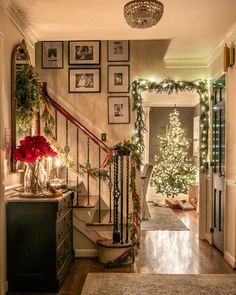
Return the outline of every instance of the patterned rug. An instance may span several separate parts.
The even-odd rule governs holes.
[[[86,279],[81,295],[151,295],[171,295],[175,294],[184,295],[236,295],[236,275],[227,274],[221,275],[221,274],[181,275],[167,275],[127,273],[89,273]]]
[[[155,206],[151,203],[149,204],[148,204],[151,215],[151,218],[147,220],[143,220],[141,224],[141,228],[142,230],[153,231],[163,230],[180,231],[187,231],[189,230],[176,214],[174,212],[172,209]]]

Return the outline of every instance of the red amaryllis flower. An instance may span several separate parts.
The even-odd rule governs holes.
[[[22,140],[20,141],[20,145],[17,147],[13,153],[13,155],[16,159],[17,160],[21,162],[26,162],[33,163],[40,157],[54,157],[58,154],[54,151],[53,151],[49,144],[44,136],[27,136]]]

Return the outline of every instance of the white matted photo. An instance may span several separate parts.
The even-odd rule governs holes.
[[[109,65],[108,68],[108,92],[111,93],[128,93],[129,91],[129,86],[130,74],[129,65]]]
[[[108,42],[107,52],[108,62],[122,62],[129,61],[130,57],[130,52],[129,41],[127,40],[112,40]]]
[[[49,69],[62,69],[63,67],[63,41],[43,41],[42,44],[42,68]]]
[[[100,69],[98,68],[91,68],[87,69],[69,69],[69,92],[72,93],[85,93],[96,92],[100,92],[100,84],[101,86],[100,79]]]
[[[121,96],[123,97],[115,96],[112,96],[108,97],[108,123],[111,124],[129,124],[130,122],[130,106],[129,97],[127,96]]]
[[[68,44],[68,57],[69,61],[68,61],[70,65],[99,65],[100,63],[100,41],[69,41]]]

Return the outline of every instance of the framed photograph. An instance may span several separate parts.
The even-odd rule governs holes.
[[[113,41],[108,41],[107,52],[107,56],[108,62],[122,62],[129,61],[130,57],[130,44],[128,40],[122,41],[124,40],[111,40]]]
[[[100,63],[100,51],[101,45],[100,41],[69,41],[68,44],[68,53],[69,65],[99,65]]]
[[[130,106],[129,97],[127,96],[121,96],[123,97],[115,96],[109,96],[108,99],[108,124],[129,124],[130,122]]]
[[[101,85],[100,76],[100,68],[85,68],[81,69],[69,69],[69,93],[91,93],[100,92]]]
[[[42,44],[42,68],[47,69],[62,69],[63,67],[63,57],[64,53],[63,46],[63,41],[43,41]]]
[[[109,65],[108,68],[108,93],[127,93],[129,92],[130,74],[130,70],[129,65]]]

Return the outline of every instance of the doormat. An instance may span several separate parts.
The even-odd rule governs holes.
[[[146,220],[142,220],[141,225],[141,230],[152,231],[166,230],[173,231],[187,231],[189,230],[186,226],[174,212],[172,209],[168,208],[161,207],[155,206],[151,203],[149,203],[148,206],[150,211],[151,217],[150,219]]]

